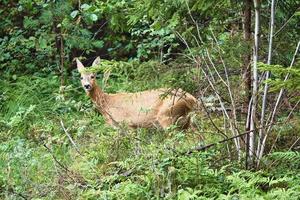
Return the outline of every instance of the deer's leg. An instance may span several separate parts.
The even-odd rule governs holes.
[[[183,129],[186,129],[190,127],[190,116],[186,115],[185,115],[178,117],[178,118],[175,123],[177,126]]]
[[[159,116],[158,115],[157,120],[162,128],[164,129],[169,127],[169,126],[173,124],[172,118],[168,116],[162,115],[163,116]]]
[[[160,126],[164,129],[168,127],[173,124],[172,115],[171,117],[169,109],[165,106],[166,107],[162,107],[157,114],[157,118],[156,118]]]
[[[190,120],[187,120],[187,112],[188,112],[184,101],[176,101],[178,102],[174,102],[174,104],[170,104],[169,102],[165,102],[162,106],[157,115],[157,120],[161,126],[161,127],[166,128],[173,124],[177,124],[178,121],[180,125],[181,124],[184,125]]]

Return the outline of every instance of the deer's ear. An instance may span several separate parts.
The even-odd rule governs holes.
[[[100,60],[101,61],[99,56],[93,61],[92,66],[96,66],[100,64]]]
[[[85,68],[84,66],[78,58],[76,58],[77,68],[79,72]]]

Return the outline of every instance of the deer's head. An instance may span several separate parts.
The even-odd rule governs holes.
[[[89,91],[93,90],[96,85],[96,74],[91,72],[88,72],[84,71],[85,68],[83,64],[82,64],[78,58],[76,58],[77,68],[80,73],[81,77],[81,83],[83,87],[86,92],[91,92]],[[97,57],[93,62],[92,66],[95,66],[100,64],[100,57]]]

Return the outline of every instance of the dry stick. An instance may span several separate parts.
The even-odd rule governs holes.
[[[236,138],[242,137],[248,134],[253,131],[249,130],[251,131],[247,131],[238,135],[233,136],[229,138],[227,138],[223,140],[203,146],[197,146],[187,151],[179,153],[182,155],[190,155],[192,153],[196,152],[203,151],[210,148],[219,145],[217,144],[221,144],[227,142]]]
[[[223,102],[221,97],[217,90],[214,86],[214,84],[210,80],[208,74],[203,70],[202,70],[207,80],[208,80],[211,87],[214,91],[217,96],[218,99],[221,106],[222,110],[224,114],[228,120],[229,121],[230,129],[233,134],[233,135],[237,135],[236,134],[233,123],[225,107],[224,102]],[[240,146],[239,141],[238,143],[236,139],[234,141],[236,146],[239,157],[240,160]],[[205,61],[205,63],[207,66],[209,73],[210,71],[210,76],[213,77],[213,75],[212,75],[210,70],[209,69],[208,65]]]
[[[203,146],[198,146],[187,151],[182,153],[183,154],[189,154],[193,152],[194,151],[200,151],[205,150],[211,147],[218,145],[236,138],[241,137],[248,134],[253,131],[249,130],[251,131],[247,131],[242,133],[241,134],[230,137],[227,138],[222,140],[215,143],[213,143]],[[256,129],[260,129],[263,127],[259,127]],[[280,123],[277,124],[283,124],[284,122]]]
[[[213,62],[209,53],[208,49],[206,47],[206,53],[208,57],[211,64],[218,75],[228,90],[229,94],[230,94],[231,102],[232,106],[234,103],[234,102],[230,86],[229,81],[226,83],[224,79],[220,76]],[[229,115],[226,110],[224,105],[223,113],[224,112],[227,117],[229,121],[230,128],[233,134],[234,135],[238,135],[238,133],[236,123],[236,119],[235,114],[233,121],[229,116]],[[240,160],[240,145],[239,140],[235,139],[234,141],[236,146],[239,158]],[[211,70],[210,70],[208,65],[204,57],[203,56],[203,60],[204,60],[208,70],[210,72],[210,76],[213,77]],[[232,109],[235,110],[235,106],[233,106]],[[227,71],[227,70],[225,70],[225,75]],[[222,109],[222,103],[220,102]],[[214,82],[216,81],[213,78]],[[226,66],[224,66],[225,68],[226,69]]]
[[[289,151],[295,146],[300,139],[300,137],[298,137],[296,141],[293,143],[289,149]]]
[[[236,121],[232,122],[232,120],[229,116],[225,108],[225,107],[222,106],[223,102],[220,101],[221,106],[223,109],[225,113],[228,118],[231,129],[233,135],[236,135],[238,131],[237,132]],[[185,1],[188,11],[189,15],[196,27],[199,40],[203,43],[203,41],[199,29],[200,31],[198,24],[194,18],[193,17],[187,1]],[[231,93],[231,90],[229,86],[223,79],[219,74],[215,67],[214,68],[214,64],[211,60],[211,57],[209,56],[209,52],[207,48],[205,48],[209,59],[211,61],[212,65],[222,81],[226,84],[225,85],[228,89],[229,93]],[[240,145],[238,140],[235,140],[235,142],[239,158],[240,158]],[[199,45],[198,41],[197,44]],[[209,68],[208,65],[207,68]],[[235,103],[233,102],[232,102],[230,103]],[[236,120],[235,118],[234,120]],[[226,71],[225,72],[226,74]]]
[[[212,81],[214,84],[214,86],[217,82],[211,70],[207,61],[206,60],[204,55],[200,55],[202,56],[202,60],[204,61],[206,68],[210,76]],[[222,83],[222,80],[221,81]]]
[[[78,10],[82,9],[81,8],[81,2],[82,1],[78,0]]]
[[[230,86],[229,80],[227,78],[227,82],[221,77],[212,60],[209,52],[207,48],[206,50],[206,53],[209,60],[215,71],[221,80],[221,82],[223,82],[227,89],[228,90],[231,101],[232,108],[233,112],[233,120],[229,117],[229,113],[228,115],[226,111],[226,115],[228,118],[229,122],[231,131],[232,131],[233,135],[238,135],[239,130],[238,132],[237,130],[236,119],[234,102],[233,97]],[[238,156],[240,161],[240,144],[239,140],[235,139],[234,141],[237,148]],[[210,75],[213,77],[212,73],[210,71]],[[206,64],[208,69],[209,69],[208,64]],[[225,70],[225,75],[227,72],[227,70]],[[226,69],[225,65],[224,66]]]
[[[269,65],[271,64],[272,54],[273,36],[274,29],[275,13],[275,0],[272,0],[271,5],[270,27],[269,42],[268,53],[268,57],[267,64]],[[265,116],[267,100],[268,88],[268,83],[265,83],[263,97],[261,114],[260,125],[262,127],[264,127]],[[259,130],[259,135],[257,147],[257,151],[256,155],[258,155],[260,154],[261,146],[264,145],[261,140],[264,136],[265,132],[265,129],[263,128]],[[270,73],[268,70],[266,73],[265,80],[269,79]],[[257,165],[259,165],[259,159],[257,162]]]
[[[175,33],[179,38],[186,46],[190,53],[192,57],[192,60],[195,61],[195,59],[196,59],[187,42],[180,33],[176,31]]]
[[[226,82],[225,81],[221,76],[217,69],[216,68],[214,63],[213,62],[208,49],[206,47],[205,50],[206,48],[206,53],[210,63],[211,63],[212,66],[217,75],[227,88],[229,87],[228,83]]]
[[[300,100],[297,101],[297,102],[290,112],[287,117],[284,121],[283,124],[286,124],[287,122],[290,118],[292,114],[300,102]],[[272,152],[276,142],[277,142],[278,136],[277,136],[275,140],[270,149],[268,154],[270,154]],[[298,138],[295,143],[291,146],[289,150],[296,144],[299,138]]]
[[[217,142],[216,143],[212,143],[204,146],[198,146],[194,148],[182,153],[182,154],[186,154],[188,155],[194,152],[201,151],[205,150],[211,147],[215,146],[219,144],[221,144],[234,139],[240,137],[241,137],[249,133],[249,132],[253,132],[252,131],[249,131],[245,132],[241,134],[233,136]]]
[[[189,15],[196,27],[197,31],[198,37],[201,43],[204,43],[201,36],[199,29],[198,23],[196,21],[193,17],[191,13],[191,11],[187,2],[186,0],[186,3],[188,10]],[[224,80],[220,75],[214,64],[212,60],[209,52],[207,48],[205,48],[207,56],[215,71],[220,79],[224,84],[227,88],[228,87],[227,83]],[[197,39],[194,35],[192,35],[196,42],[199,48],[200,46],[201,48],[200,44]]]
[[[202,68],[203,73],[204,73],[206,78],[209,82],[217,96],[219,100],[221,106],[225,114],[229,121],[230,127],[233,135],[237,134],[236,133],[234,129],[235,126],[232,123],[231,119],[228,114],[224,106],[224,104],[220,97],[220,96],[217,92],[213,85],[209,79],[205,71]],[[185,0],[189,15],[196,27],[199,40],[203,43],[203,41],[201,37],[198,24],[193,17],[187,1],[186,2]],[[181,39],[186,45],[190,52],[193,53],[192,52],[189,47],[189,46],[184,38],[177,32]],[[235,140],[236,147],[238,152],[238,155],[240,155],[240,147],[239,143]],[[209,53],[206,47],[206,51],[208,55]],[[196,40],[198,45],[199,45],[197,38]],[[206,62],[208,70],[209,68]],[[194,58],[195,58],[193,55],[192,53],[192,56]],[[197,59],[194,60],[197,61]],[[213,76],[212,77],[213,79]]]
[[[63,121],[60,119],[60,123],[62,128],[64,131],[64,132],[67,136],[70,141],[74,147],[76,151],[79,155],[83,156],[76,144],[69,133],[68,132],[64,125]],[[93,171],[96,172],[96,170],[91,166],[90,166]]]
[[[265,145],[263,144],[265,144],[268,134],[270,131],[272,127],[273,122],[282,96],[284,91],[284,88],[282,88],[279,93],[272,113],[269,121],[265,123],[269,124],[268,128],[264,136],[262,143],[263,145],[262,145],[258,156],[259,160],[262,156],[264,151]],[[295,50],[293,58],[290,65],[288,69],[292,68],[296,59],[300,46],[300,40],[297,45],[296,50]],[[284,82],[286,82],[289,77],[289,72],[285,77]]]
[[[93,40],[96,36],[101,30],[108,22],[109,21],[105,21],[94,34],[92,38]],[[80,56],[80,57],[86,52],[83,51]],[[80,5],[80,3],[78,4]],[[80,1],[79,0],[79,2],[80,2]],[[79,7],[80,7],[81,6],[79,6]],[[96,57],[96,56],[95,55],[95,57]]]
[[[280,91],[278,96],[277,99],[276,103],[271,116],[270,123],[272,123],[274,119],[276,113],[282,96],[284,91],[284,89],[283,87]],[[298,52],[300,47],[300,39],[297,45],[296,49],[294,53],[293,58],[290,65],[288,69],[292,68],[293,64],[294,65],[297,55]],[[290,74],[288,73],[285,77],[284,82],[286,82],[289,77]],[[271,127],[269,127],[267,133],[268,133]]]
[[[228,138],[228,137],[224,132],[220,130],[216,124],[214,123],[208,110],[204,102],[203,103],[203,99],[200,97],[199,99],[208,117],[213,126],[220,134],[226,138]]]
[[[242,77],[242,81],[241,83],[244,88],[243,89],[245,93],[246,97],[245,101],[243,104],[243,106],[247,107],[247,111],[248,110],[249,102],[251,98],[251,49],[249,52],[245,52],[242,56],[243,60]],[[252,11],[251,10],[252,0],[244,0],[243,13],[242,21],[243,29],[243,36],[244,40],[246,43],[250,43],[251,39],[251,15]],[[247,132],[249,130],[249,126],[248,128],[247,125],[245,127]],[[247,158],[247,154],[246,152],[246,156]]]
[[[205,107],[207,106],[203,106],[204,108],[205,112],[206,112],[209,119],[213,126],[224,138],[228,138],[228,137],[225,132],[224,132],[219,128],[218,127],[213,120],[207,108]],[[200,98],[200,100],[202,104],[202,105],[204,104],[202,98]]]
[[[216,45],[218,48],[219,55],[223,66],[226,78],[227,87],[227,91],[228,90],[231,102],[233,118],[233,122],[236,133],[237,131],[236,135],[240,134],[236,124],[237,120],[236,110],[236,106],[233,94],[231,90],[231,86],[230,84],[229,77],[228,73],[227,68],[221,54],[221,50],[222,50],[218,43],[216,38],[213,32],[213,30],[211,30],[212,35],[215,41]],[[235,140],[239,143],[241,142],[239,140]],[[237,145],[240,147],[240,144]]]
[[[225,85],[227,86],[229,94],[231,99],[234,112],[235,112],[235,104],[232,93],[229,79],[227,68],[223,59],[221,55],[221,52],[222,50],[218,43],[216,38],[212,30],[211,31],[211,32],[215,42],[218,49],[219,56],[221,60],[224,70],[226,78],[226,82]]]
[[[210,70],[209,69],[208,64],[207,64],[205,59],[204,59],[206,66],[210,74],[210,77],[205,70],[201,68],[203,73],[209,84],[213,90],[217,97],[221,106],[222,110],[229,121],[231,131],[235,136],[234,125],[233,127],[231,119],[226,109],[224,103],[222,100],[222,99],[216,88],[214,86],[213,81],[215,82]],[[191,54],[194,59],[195,62],[198,63],[198,61],[193,54],[190,47],[189,46],[186,40],[182,37],[180,33],[176,32],[179,37],[182,41],[187,47]],[[238,143],[234,143],[236,144],[237,151],[239,152],[240,148],[238,145]]]
[[[43,145],[47,150],[50,154],[55,162],[60,167],[65,171],[67,176],[77,183],[78,183],[78,182],[74,179],[75,178],[70,175],[74,173],[67,168],[69,167],[64,166],[54,155],[50,148],[46,146],[48,145],[44,144]],[[96,189],[92,187],[89,185],[80,183],[79,182],[80,186],[85,187]],[[86,184],[86,182],[88,181],[84,180]]]
[[[286,121],[290,118],[292,114],[300,102],[300,100],[298,100],[294,107],[292,109],[287,117],[287,120]]]
[[[298,10],[300,7],[299,6],[296,10],[296,12],[294,12],[292,16],[284,23],[274,35],[274,37],[280,32],[282,31],[284,27],[288,24],[293,17],[297,15],[296,14]]]
[[[78,148],[76,144],[66,129],[62,120],[60,120],[60,123],[62,128],[64,132],[67,136],[70,141],[74,147],[77,153],[81,155],[82,155]]]
[[[67,172],[70,173],[72,172],[59,161],[57,159],[53,154],[53,153],[49,147],[48,148],[46,144],[43,144],[43,145],[47,150],[50,154],[55,162],[56,163],[63,169]]]
[[[171,55],[175,55],[176,56],[177,55],[185,57],[191,61],[193,61],[195,60],[191,57],[183,53],[170,53]]]

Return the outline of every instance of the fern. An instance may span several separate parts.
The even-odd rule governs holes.
[[[288,151],[284,152],[275,152],[270,155],[270,157],[271,157],[276,160],[278,161],[287,162],[295,162],[300,161],[300,152],[291,151]]]

